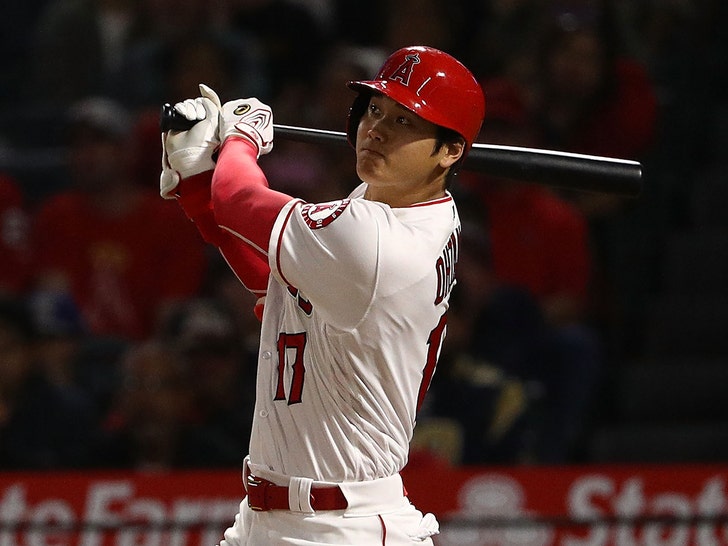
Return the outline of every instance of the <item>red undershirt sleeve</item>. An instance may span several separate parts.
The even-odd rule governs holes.
[[[245,139],[232,137],[226,140],[221,149],[212,181],[212,205],[218,226],[243,242],[267,256],[268,247],[273,226],[280,211],[293,197],[270,189],[264,174],[257,162],[257,150],[254,145]]]
[[[213,175],[212,170],[186,179],[179,185],[177,200],[187,216],[193,221],[205,241],[217,247],[231,268],[242,283],[248,290],[259,297],[265,295],[268,278],[270,271],[266,252],[260,252],[252,246],[244,242],[227,230],[219,226],[212,204],[211,183]]]

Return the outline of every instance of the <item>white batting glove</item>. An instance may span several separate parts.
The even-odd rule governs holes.
[[[241,99],[225,103],[221,110],[219,131],[221,143],[231,136],[237,136],[245,138],[255,144],[258,150],[258,156],[269,153],[273,147],[273,115],[270,107],[255,98]]]
[[[174,105],[175,111],[190,121],[197,121],[188,131],[170,131],[162,134],[162,172],[160,178],[160,195],[166,199],[173,199],[180,180],[214,169],[215,165],[213,155],[220,145],[218,134],[219,118],[221,103],[216,93],[204,84],[199,85],[201,97],[185,100]]]

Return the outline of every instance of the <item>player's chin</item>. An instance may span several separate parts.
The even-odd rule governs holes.
[[[382,180],[386,178],[386,167],[381,157],[374,156],[367,154],[362,154],[357,157],[356,170],[358,177],[363,181],[371,184]]]

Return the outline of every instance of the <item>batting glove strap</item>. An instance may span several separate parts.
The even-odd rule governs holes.
[[[180,178],[179,174],[170,167],[166,150],[166,136],[163,132],[161,136],[162,144],[162,171],[160,175],[160,194],[162,198],[170,200],[176,198],[176,189],[179,184]]]
[[[178,173],[181,179],[185,179],[190,177],[215,168],[215,163],[213,159],[213,155],[220,145],[216,142],[208,142],[198,146],[191,146],[168,154],[168,160],[172,169]],[[174,138],[173,135],[168,138]]]
[[[174,171],[170,169],[163,169],[163,170],[160,176],[160,194],[162,198],[169,200],[176,199],[176,189],[178,186],[180,179],[179,175]]]
[[[223,143],[228,137],[236,136],[245,138],[253,143],[257,148],[259,157],[270,152],[273,147],[273,116],[270,107],[254,98],[236,100],[224,104],[221,111],[220,128],[220,138]]]

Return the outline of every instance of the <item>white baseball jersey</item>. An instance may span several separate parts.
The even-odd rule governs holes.
[[[309,204],[293,200],[278,215],[271,236],[269,250],[270,275],[263,319],[258,363],[257,398],[250,447],[250,462],[283,474],[336,482],[369,480],[393,475],[405,466],[418,408],[432,378],[444,336],[449,294],[454,282],[454,268],[458,252],[460,224],[456,206],[451,196],[399,209],[363,199],[365,184],[360,185],[347,199],[324,204]]]

